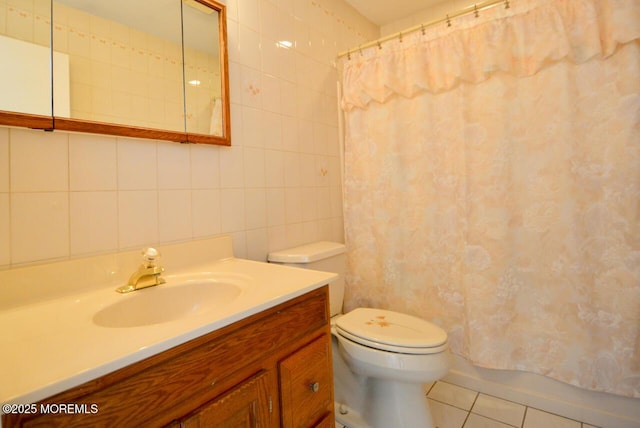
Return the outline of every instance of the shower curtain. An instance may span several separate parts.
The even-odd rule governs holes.
[[[640,2],[636,0],[515,0],[508,7],[498,6],[456,20],[449,26],[432,27],[350,55],[343,63],[343,108],[345,115],[345,237],[348,250],[346,310],[367,305],[410,313],[441,325],[449,334],[451,351],[482,367],[530,371],[582,387],[631,397],[640,397]]]

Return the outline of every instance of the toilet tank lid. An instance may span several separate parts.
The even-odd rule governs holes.
[[[268,258],[269,262],[292,263],[308,263],[328,258],[345,252],[346,248],[344,244],[335,242],[325,241],[321,241],[307,244],[292,248],[269,253]]]

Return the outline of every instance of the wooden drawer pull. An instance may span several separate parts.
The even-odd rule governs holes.
[[[310,389],[315,393],[319,391],[320,387],[320,386],[319,382],[315,382],[311,384],[310,385]]]

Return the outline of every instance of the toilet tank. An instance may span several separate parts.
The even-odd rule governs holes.
[[[330,304],[330,308],[331,316],[340,314],[342,310],[344,295],[344,280],[346,269],[346,248],[344,244],[326,241],[320,241],[288,249],[273,252],[268,255],[268,262],[275,263],[296,267],[336,273],[340,276],[329,284]]]

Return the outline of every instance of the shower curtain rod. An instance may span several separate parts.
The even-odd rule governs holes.
[[[481,10],[487,9],[499,4],[504,4],[506,9],[510,7],[510,0],[489,0],[459,10],[452,14],[447,14],[446,17],[411,27],[404,30],[378,39],[361,45],[338,54],[338,58],[347,56],[349,60],[352,53],[360,52],[363,49],[377,45],[381,49],[384,42],[397,38],[401,41],[404,35],[421,30],[424,35],[424,30],[428,27],[446,22],[448,26],[451,26],[451,20],[458,17],[472,13],[473,13],[478,17]]]

